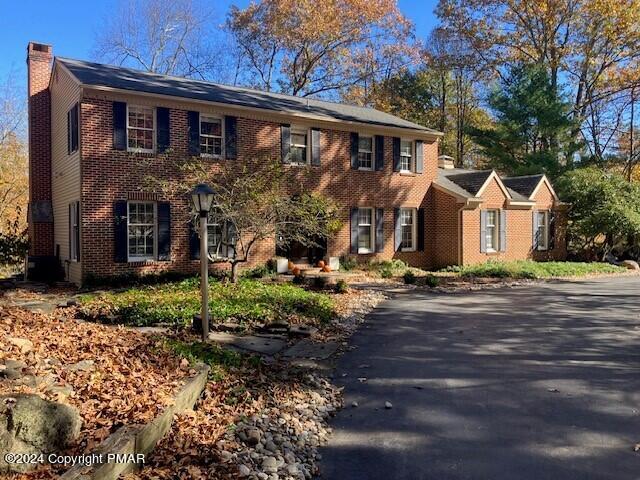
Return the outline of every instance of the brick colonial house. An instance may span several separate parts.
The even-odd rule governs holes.
[[[495,172],[456,170],[445,157],[437,157],[441,133],[376,110],[161,75],[53,56],[50,45],[29,43],[28,56],[30,206],[29,210],[30,266],[33,272],[62,267],[66,279],[79,284],[86,278],[132,273],[143,274],[167,271],[196,272],[199,264],[198,242],[190,223],[190,199],[144,190],[143,179],[151,171],[168,180],[180,182],[177,160],[196,155],[215,172],[224,161],[246,166],[264,156],[280,159],[299,174],[303,187],[332,199],[341,207],[342,228],[319,253],[295,245],[285,252],[276,252],[275,239],[259,245],[252,256],[254,265],[279,255],[308,258],[354,256],[360,261],[399,259],[417,267],[432,268],[486,261],[491,258],[516,259],[562,259],[565,255],[563,208],[545,176],[500,178]],[[224,227],[212,225],[208,234],[211,247],[223,233]]]

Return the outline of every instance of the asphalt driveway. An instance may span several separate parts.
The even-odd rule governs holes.
[[[633,452],[633,446],[640,442],[640,277],[620,277],[576,282],[561,282],[524,287],[455,294],[414,293],[401,295],[377,308],[351,341],[357,348],[339,359],[335,380],[345,386],[345,407],[332,422],[334,433],[328,446],[322,449],[321,475],[328,480],[506,479],[555,480],[584,479],[640,479],[640,453]],[[394,408],[384,409],[385,401],[391,402]]]

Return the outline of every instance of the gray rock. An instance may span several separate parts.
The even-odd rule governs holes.
[[[352,407],[354,407],[354,408],[359,406],[359,405],[357,401],[353,401],[352,403]]]
[[[11,343],[16,346],[20,349],[21,353],[26,353],[30,352],[33,348],[33,343],[29,340],[24,338],[14,337],[7,337],[7,340]]]
[[[67,365],[62,368],[68,371],[82,371],[87,372],[95,370],[95,362],[92,360],[83,360],[73,364]]]
[[[385,409],[389,409],[393,408],[393,407],[392,403],[387,401],[384,406],[385,406]]]
[[[262,464],[262,470],[267,473],[273,473],[277,472],[278,466],[277,461],[274,457],[268,456],[263,459]]]
[[[7,453],[48,453],[62,451],[79,436],[82,421],[77,411],[70,406],[45,400],[36,395],[28,394],[0,395],[0,471],[12,471],[23,472],[35,468],[38,464],[6,464],[3,457]]]
[[[250,445],[254,446],[260,443],[261,437],[261,431],[255,428],[248,428],[245,433],[247,438],[247,443]]]
[[[265,449],[274,453],[278,452],[278,448],[273,441],[267,441],[265,445]]]
[[[291,464],[289,465],[288,465],[286,470],[287,474],[294,477],[299,475],[299,470],[297,465],[295,464]]]
[[[239,467],[239,476],[243,477],[248,476],[251,474],[251,469],[245,465],[241,464]]]

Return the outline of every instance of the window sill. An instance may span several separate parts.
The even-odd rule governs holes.
[[[208,160],[224,160],[224,156],[222,155],[205,154],[201,153],[200,156],[202,158]]]
[[[375,253],[373,250],[369,249],[358,249],[358,255],[366,255]]]
[[[416,173],[409,171],[401,171],[398,173],[402,176],[408,176],[412,177],[416,176]]]
[[[155,150],[143,149],[137,149],[127,148],[127,152],[130,153],[136,153],[151,154],[155,154],[156,152]]]
[[[403,248],[399,251],[404,252],[414,252],[417,250],[414,248]]]
[[[139,265],[143,265],[156,263],[158,259],[152,258],[128,258],[127,263],[134,266]]]
[[[369,172],[374,171],[373,168],[369,168],[359,167],[358,166],[357,171],[362,171]]]

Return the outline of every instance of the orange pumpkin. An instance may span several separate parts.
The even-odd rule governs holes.
[[[292,261],[288,261],[288,270],[292,271],[295,267],[295,265]]]
[[[299,276],[301,274],[301,270],[297,267],[294,267],[292,270],[293,275],[295,276]]]
[[[321,271],[327,273],[331,272],[332,271],[330,267],[327,265],[325,265],[323,266]]]
[[[317,265],[320,269],[321,268],[325,267],[326,264],[325,263],[323,260],[319,260],[321,261],[318,261]]]

